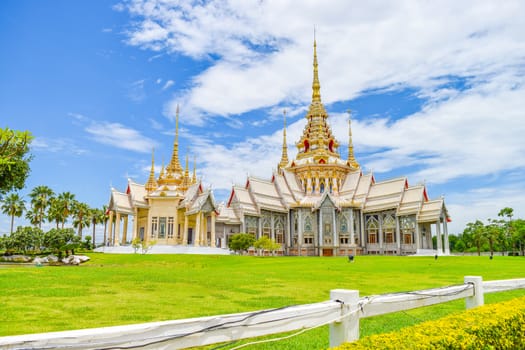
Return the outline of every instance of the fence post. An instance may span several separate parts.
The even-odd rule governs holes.
[[[359,290],[350,290],[336,289],[330,291],[330,300],[337,300],[343,302],[341,306],[341,316],[345,315],[347,316],[336,322],[330,324],[330,335],[329,341],[330,347],[334,347],[346,342],[354,341],[359,339],[359,316],[358,312],[348,315],[352,310],[357,310],[357,305],[359,301]]]
[[[466,309],[470,309],[475,307],[484,305],[484,296],[483,285],[481,276],[464,276],[464,283],[473,283],[474,288],[473,292],[473,296],[465,298],[466,304]]]

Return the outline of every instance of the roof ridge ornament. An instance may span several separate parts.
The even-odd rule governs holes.
[[[355,158],[353,144],[352,138],[351,123],[351,110],[347,108],[348,118],[349,137],[348,148],[348,157],[347,161],[349,166],[350,166],[354,169],[359,169],[359,165]]]
[[[281,159],[279,163],[277,168],[278,172],[279,172],[287,166],[289,162],[287,151],[286,130],[286,125],[287,127],[286,120],[286,109],[284,109],[283,112],[284,125],[283,132],[283,137],[282,154]]]

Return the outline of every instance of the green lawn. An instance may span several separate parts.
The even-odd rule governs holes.
[[[484,280],[492,280],[525,277],[525,259],[518,257],[461,257],[404,257],[358,256],[353,264],[345,258],[213,256],[179,255],[117,255],[89,254],[93,260],[79,267],[0,266],[0,336],[147,322],[240,312],[327,300],[331,289],[358,289],[362,296],[392,292],[430,288],[462,283],[465,275],[482,276]],[[425,320],[437,318],[449,313],[464,311],[464,302],[460,300],[446,304],[361,320],[361,336],[393,330]],[[329,346],[327,326],[306,333],[285,343],[279,343],[279,348],[320,348]],[[525,295],[525,290],[485,295],[488,303]],[[276,343],[255,348],[260,349],[275,349]]]

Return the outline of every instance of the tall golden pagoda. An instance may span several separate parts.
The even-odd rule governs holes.
[[[328,115],[321,100],[320,83],[319,79],[316,40],[314,39],[313,79],[312,88],[312,99],[306,117],[307,123],[303,130],[303,134],[296,144],[298,151],[296,158],[287,169],[295,173],[301,182],[302,185],[307,194],[321,194],[326,190],[330,189],[330,192],[337,193],[346,175],[350,172],[359,169],[359,166],[355,159],[347,161],[342,160],[338,151],[339,143],[334,136],[330,127],[327,121]]]

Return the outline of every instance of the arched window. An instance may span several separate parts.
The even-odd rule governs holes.
[[[330,152],[333,152],[333,149],[334,141],[331,139],[329,143],[329,148]]]
[[[379,223],[377,217],[374,215],[368,217],[366,223],[366,229],[368,241],[368,243],[373,244],[378,243]]]
[[[395,219],[393,216],[389,214],[384,218],[383,223],[383,228],[384,242],[387,243],[394,243],[395,241],[395,230],[396,226]]]
[[[305,140],[304,143],[304,152],[307,152],[309,149],[309,144],[308,140]]]
[[[324,193],[324,189],[325,187],[324,182],[321,182],[320,187],[320,193]]]

